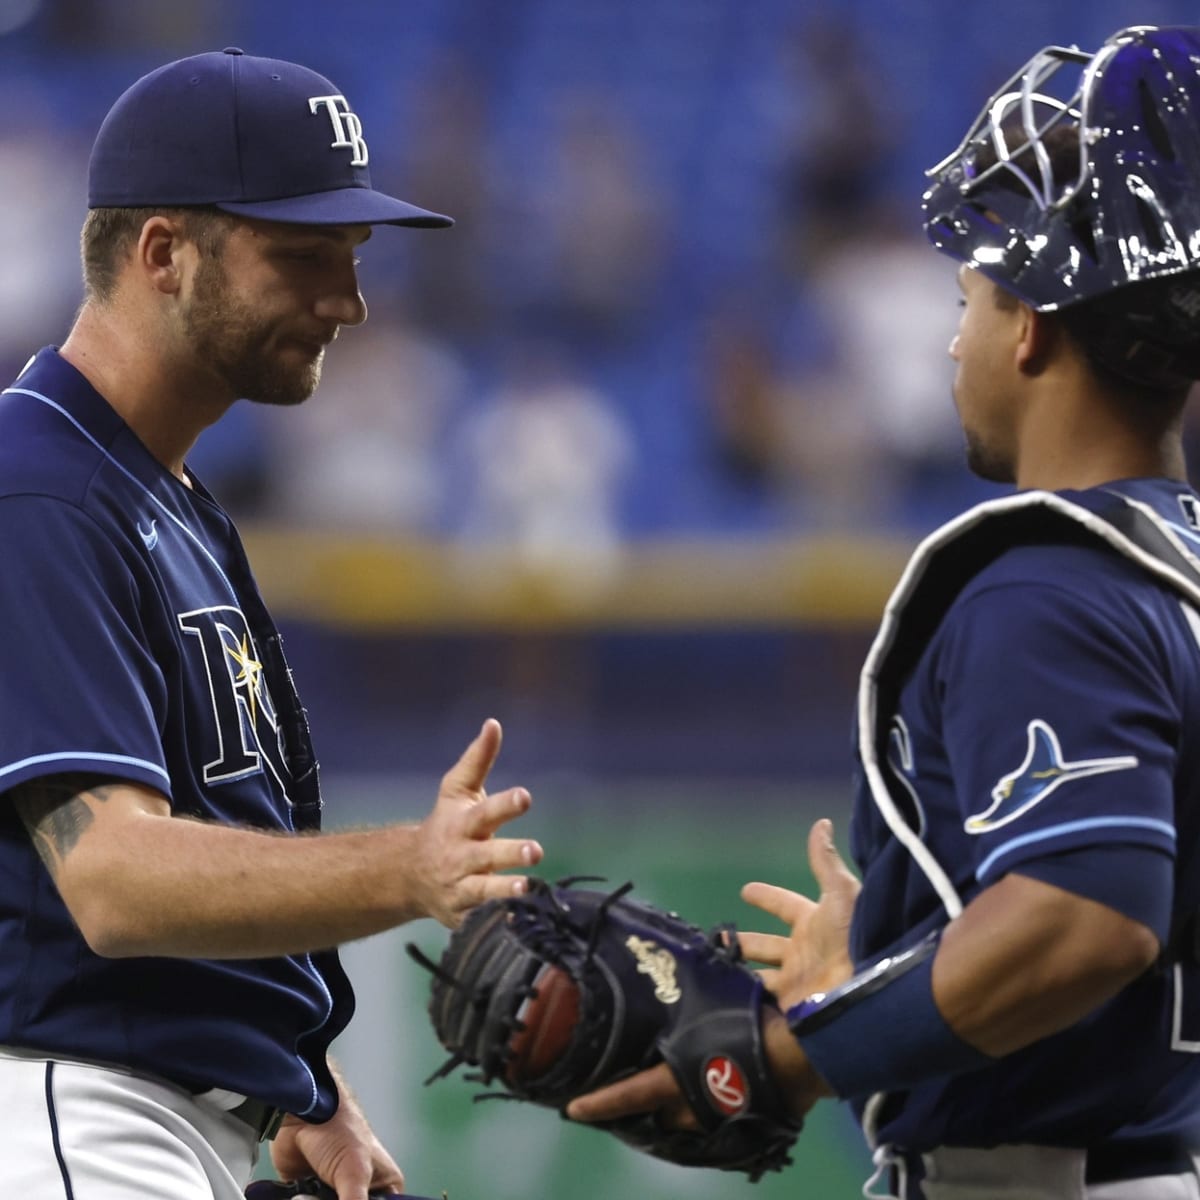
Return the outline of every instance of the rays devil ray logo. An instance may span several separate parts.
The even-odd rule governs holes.
[[[992,804],[984,812],[969,816],[964,825],[966,832],[977,834],[987,832],[1013,821],[1041,801],[1063,783],[1088,776],[1137,767],[1138,759],[1134,756],[1119,756],[1070,762],[1064,760],[1059,740],[1052,727],[1045,720],[1033,719],[1027,726],[1027,751],[1023,762],[1016,770],[1002,777],[991,791]]]

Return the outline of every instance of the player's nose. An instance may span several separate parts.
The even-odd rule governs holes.
[[[356,284],[353,288],[332,290],[325,294],[316,305],[316,314],[324,319],[335,320],[339,325],[356,326],[366,321],[368,309],[363,297]]]
[[[353,244],[338,248],[338,252],[329,260],[317,284],[316,315],[323,320],[334,321],[340,325],[355,326],[363,323],[367,316],[367,308],[359,286],[358,266]]]

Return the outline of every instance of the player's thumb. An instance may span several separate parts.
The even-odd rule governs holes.
[[[814,823],[809,835],[808,849],[810,866],[823,897],[829,897],[837,902],[852,906],[862,885],[846,864],[836,846],[832,821],[824,818]]]
[[[499,722],[493,718],[488,718],[475,738],[467,747],[457,762],[443,778],[443,792],[476,791],[482,789],[499,752],[502,740],[502,730]]]

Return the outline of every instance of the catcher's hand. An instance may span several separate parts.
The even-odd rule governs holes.
[[[245,1190],[246,1200],[338,1200],[334,1189],[314,1176],[296,1182],[284,1183],[269,1181],[258,1181],[250,1184]],[[426,1200],[421,1197],[387,1191],[372,1190],[367,1194],[370,1200]],[[445,1192],[441,1200],[446,1200]]]
[[[663,1128],[652,1113],[628,1114],[601,1126],[644,1152],[675,1163],[746,1171],[753,1180],[785,1165],[800,1128],[776,1088],[766,1064],[761,1031],[762,1006],[774,1005],[757,974],[743,964],[737,934],[728,926],[706,933],[673,914],[627,897],[631,884],[608,893],[531,879],[528,895],[479,905],[453,934],[438,964],[409,944],[409,952],[434,972],[430,1012],[437,1036],[452,1056],[430,1081],[465,1063],[478,1068],[477,1080],[502,1086],[505,1095],[562,1110],[572,1099],[663,1061],[672,1072],[695,1118],[695,1128]]]

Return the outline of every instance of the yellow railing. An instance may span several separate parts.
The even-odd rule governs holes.
[[[555,562],[551,567],[522,566],[518,553],[505,547],[475,548],[249,525],[242,530],[262,590],[277,617],[302,618],[345,629],[498,631],[538,628],[552,630],[675,627],[861,626],[875,623],[912,547],[900,538],[813,537],[793,540],[640,541],[623,547],[616,556]]]

